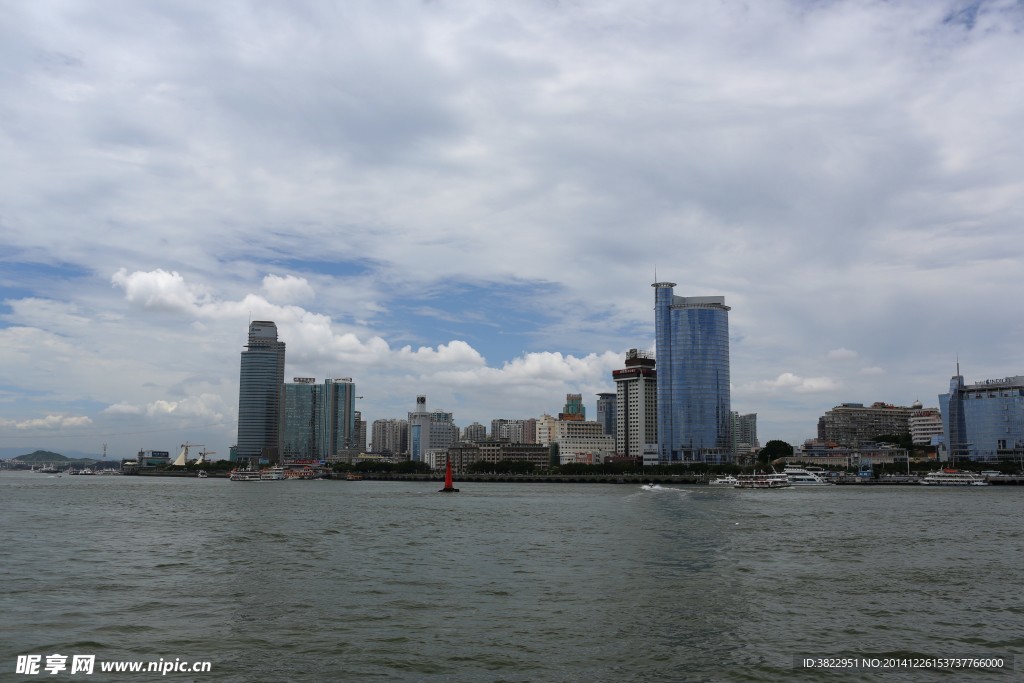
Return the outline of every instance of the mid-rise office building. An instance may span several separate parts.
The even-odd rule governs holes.
[[[421,395],[416,398],[416,410],[408,414],[409,432],[409,450],[410,460],[427,462],[427,452],[433,450],[445,450],[458,441],[459,432],[453,421],[453,413],[439,410],[427,411],[426,396]]]
[[[646,446],[657,444],[657,385],[656,362],[652,355],[632,348],[626,353],[624,369],[615,370],[611,373],[616,384],[616,406],[615,455],[637,458],[643,458]]]
[[[844,403],[826,412],[818,421],[818,439],[825,442],[831,442],[842,446],[855,447],[864,442],[874,441],[880,436],[888,436],[910,433],[909,421],[913,408],[904,406],[897,406],[881,402],[876,402],[869,406],[859,403]]]
[[[674,294],[675,283],[657,282],[652,285],[655,289],[656,356],[658,369],[657,386],[658,461],[663,464],[683,462],[729,462],[733,456],[730,393],[730,363],[728,314],[730,310],[722,296],[681,297]]]
[[[965,382],[959,373],[951,378],[949,392],[938,396],[944,429],[942,458],[955,460],[966,459],[989,461],[1003,460],[1024,463],[1024,376],[1017,376],[985,380],[969,385]]]
[[[598,464],[613,456],[615,446],[613,437],[604,434],[602,426],[598,422],[575,419],[557,419],[550,415],[545,414],[538,421],[538,439],[540,444],[545,445],[557,444],[561,464],[572,463]]]
[[[285,353],[285,342],[278,341],[276,323],[269,321],[255,321],[250,323],[246,348],[241,354],[236,459],[241,462],[264,459],[272,462],[278,460],[279,432],[280,387],[284,384]]]

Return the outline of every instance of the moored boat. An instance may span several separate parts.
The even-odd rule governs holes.
[[[920,482],[921,485],[938,486],[988,486],[989,482],[983,477],[971,472],[960,471],[953,469],[944,469],[928,473]]]
[[[723,475],[709,481],[708,484],[714,486],[730,486],[734,487],[740,482],[734,475]]]

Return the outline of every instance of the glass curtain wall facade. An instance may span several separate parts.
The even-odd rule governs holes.
[[[319,459],[322,449],[320,436],[323,416],[322,407],[324,393],[323,388],[310,378],[295,378],[294,383],[283,384],[281,392],[280,455],[285,459]]]
[[[614,437],[616,433],[616,393],[598,393],[596,406],[597,420],[604,427],[605,433]]]
[[[959,373],[951,379],[949,393],[939,395],[947,460],[968,459],[986,461],[1012,461],[1024,465],[1024,376],[985,380],[968,386]]]
[[[271,461],[277,461],[279,440],[279,411],[280,389],[284,382],[285,352],[285,343],[278,341],[276,323],[268,321],[255,321],[250,323],[246,350],[241,353],[236,457],[239,461],[265,458]]]
[[[358,445],[358,437],[354,406],[355,394],[355,386],[349,378],[335,380],[327,379],[323,386],[324,399],[322,403],[323,415],[321,437],[323,446],[321,452],[325,458],[359,450]]]
[[[657,397],[659,463],[667,464],[685,462],[729,462],[733,457],[731,420],[728,309],[722,296],[684,297],[674,295],[675,283],[660,282],[652,285],[655,289],[656,355],[658,370]]]

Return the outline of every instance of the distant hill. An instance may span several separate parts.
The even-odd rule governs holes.
[[[49,462],[66,461],[70,460],[66,456],[49,451],[37,450],[30,454],[21,455],[10,459],[12,460],[27,463],[40,462]]]
[[[30,464],[34,463],[79,462],[87,461],[93,463],[93,459],[84,458],[72,459],[60,454],[48,451],[38,450],[32,453],[18,456],[9,459],[12,461]]]

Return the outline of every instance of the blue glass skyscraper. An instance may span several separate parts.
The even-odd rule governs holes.
[[[656,355],[658,367],[657,394],[657,410],[659,462],[665,464],[684,462],[723,462],[732,460],[728,309],[722,296],[684,297],[674,295],[675,283],[659,282],[652,285],[655,289]]]
[[[271,321],[252,321],[250,325],[246,350],[241,353],[239,395],[237,443],[236,456],[238,460],[267,459],[274,461],[278,459],[280,390],[284,380],[285,358],[285,343],[277,340],[277,325]]]

